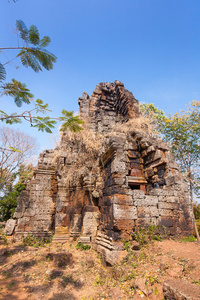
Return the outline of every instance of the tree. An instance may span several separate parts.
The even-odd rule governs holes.
[[[18,130],[7,127],[0,128],[0,191],[3,192],[7,191],[14,181],[18,175],[18,173],[22,164],[27,164],[37,152],[37,144],[35,138],[29,136]],[[12,150],[15,149],[15,151]]]
[[[189,188],[190,199],[193,207],[193,195],[195,190],[198,196],[200,185],[200,179],[199,175],[200,167],[200,101],[193,101],[190,105],[187,110],[175,114],[171,116],[166,116],[163,111],[155,107],[154,104],[141,104],[141,110],[145,116],[149,118],[154,125],[165,141],[171,145],[171,150],[174,155],[176,161],[185,177],[185,180],[188,182]],[[196,233],[199,240],[198,231]]]
[[[28,29],[23,21],[17,19],[16,23],[16,27],[19,39],[20,46],[14,47],[0,47],[0,52],[7,50],[18,51],[17,55],[11,60],[2,64],[0,62],[0,96],[9,96],[14,97],[15,104],[19,107],[24,103],[33,105],[31,109],[21,112],[9,114],[2,110],[0,110],[0,120],[9,124],[22,122],[22,120],[28,121],[32,127],[38,128],[38,130],[50,133],[52,129],[58,121],[63,123],[60,130],[64,131],[68,128],[76,132],[82,129],[80,125],[84,122],[77,116],[73,116],[73,111],[62,110],[62,116],[57,118],[51,118],[48,116],[45,117],[37,114],[41,113],[43,114],[50,111],[47,104],[44,104],[42,100],[38,98],[34,103],[33,99],[34,95],[30,91],[25,84],[13,78],[10,83],[5,83],[6,73],[5,65],[6,65],[15,59],[20,58],[23,66],[32,68],[36,72],[40,72],[43,68],[50,71],[57,59],[55,55],[51,53],[46,49],[50,43],[50,37],[44,36],[41,40],[38,29],[35,25],[31,25],[29,29]]]
[[[171,116],[166,116],[163,111],[155,107],[154,104],[142,104],[141,109],[142,113],[151,120],[151,124],[153,124],[158,132],[162,135],[164,141],[171,144],[171,150],[175,157],[176,161],[184,175],[189,184],[190,197],[193,202],[193,197],[194,189],[198,190],[200,183],[199,177],[200,157],[200,101],[193,101],[186,111],[182,111],[181,113],[177,113]]]
[[[16,183],[13,188],[2,197],[0,197],[0,221],[6,221],[12,217],[15,211],[15,209],[17,206],[17,198],[22,190],[25,190],[26,186],[27,185],[20,183]]]
[[[50,43],[50,37],[44,36],[41,40],[37,27],[33,25],[28,29],[23,21],[19,20],[16,23],[17,34],[19,39],[18,47],[0,47],[0,53],[7,51],[18,51],[13,59],[8,61],[3,64],[0,61],[0,96],[12,96],[16,105],[19,109],[24,103],[32,106],[29,110],[8,114],[4,111],[0,109],[0,120],[8,124],[19,123],[23,120],[29,122],[32,127],[36,127],[40,131],[44,131],[51,133],[58,120],[63,123],[60,130],[64,131],[68,128],[75,132],[83,129],[79,126],[84,122],[77,116],[73,116],[73,111],[62,110],[62,116],[57,118],[40,115],[49,112],[48,104],[44,104],[41,99],[33,100],[34,96],[30,91],[25,84],[13,78],[10,83],[6,83],[6,71],[5,66],[15,59],[19,58],[23,66],[32,68],[36,72],[42,71],[42,69],[51,70],[57,59],[55,55],[51,53],[46,49]],[[25,135],[21,132],[8,128],[0,128],[0,190],[3,195],[0,200],[0,217],[6,220],[11,217],[16,205],[17,197],[21,190],[25,189],[25,182],[20,182],[26,172],[22,172],[22,164],[26,163],[26,159],[34,154],[36,149],[34,139],[29,136]],[[20,181],[16,183],[20,176]]]
[[[12,217],[15,211],[15,209],[17,205],[17,198],[21,192],[21,191],[26,189],[26,184],[32,177],[33,173],[33,169],[31,164],[30,164],[26,166],[24,165],[20,165],[17,171],[13,173],[12,180],[11,179],[8,185],[7,183],[7,189],[6,189],[4,194],[0,199],[0,220],[2,221],[6,221]],[[16,180],[17,178],[17,182],[16,184]]]
[[[194,203],[194,211],[195,219],[200,220],[200,204],[196,203]]]

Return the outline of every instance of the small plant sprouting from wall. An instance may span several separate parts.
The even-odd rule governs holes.
[[[151,224],[142,226],[143,225],[136,226],[132,234],[133,239],[139,243],[142,246],[146,244],[148,244],[148,242],[153,240],[162,241],[163,238],[166,237],[166,228],[163,228],[164,232],[164,235],[160,234],[161,230],[160,226],[152,224],[152,222],[150,219],[150,223]]]

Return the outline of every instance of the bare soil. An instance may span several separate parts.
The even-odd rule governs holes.
[[[161,242],[156,241],[152,242],[144,248],[137,251],[131,251],[127,253],[119,264],[114,266],[107,266],[103,260],[101,255],[93,250],[77,250],[75,247],[77,243],[73,241],[62,244],[50,244],[49,246],[37,248],[24,246],[19,243],[13,243],[11,238],[6,245],[0,240],[0,300],[39,300],[43,299],[54,300],[70,300],[121,299],[163,299],[162,287],[165,280],[176,278],[183,278],[194,284],[200,285],[200,245],[196,242],[183,242],[171,240],[165,240]]]

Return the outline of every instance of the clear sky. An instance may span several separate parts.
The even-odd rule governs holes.
[[[21,66],[19,59],[7,66],[7,80],[14,78],[26,83],[36,98],[40,98],[49,103],[54,115],[59,116],[62,109],[78,111],[78,98],[84,90],[91,94],[96,85],[100,82],[119,80],[123,82],[128,90],[132,91],[133,95],[141,102],[151,102],[167,113],[174,113],[181,109],[185,109],[187,104],[195,99],[200,101],[200,0],[194,0],[72,0],[19,0],[15,3],[7,0],[0,0],[0,9],[1,13],[0,24],[0,47],[17,46],[17,37],[15,33],[15,23],[17,19],[23,20],[28,27],[33,24],[37,26],[42,37],[46,35],[50,36],[52,42],[49,48],[58,58],[53,71],[44,71],[38,74]],[[40,149],[52,148],[52,137],[45,133],[38,134],[37,129],[30,129],[26,123],[21,126],[15,126],[38,138]],[[6,98],[0,98],[0,109],[7,111],[18,111],[12,103],[12,99]],[[14,52],[8,51],[0,54],[0,59],[2,63],[14,57]]]

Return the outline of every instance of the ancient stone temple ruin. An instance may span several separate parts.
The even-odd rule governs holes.
[[[139,111],[139,104],[130,91],[125,89],[121,82],[115,80],[115,83],[102,83],[98,84],[90,97],[85,91],[79,99],[80,117],[85,121],[84,128],[80,133],[64,132],[61,137],[60,145],[53,150],[47,150],[40,154],[37,168],[32,179],[27,185],[26,190],[21,192],[14,218],[18,220],[14,233],[18,238],[25,233],[30,232],[34,234],[47,235],[54,231],[54,240],[63,241],[74,235],[80,235],[80,241],[87,243],[92,243],[93,247],[104,254],[108,262],[112,263],[123,248],[122,239],[129,240],[132,232],[137,225],[153,223],[159,225],[161,229],[165,226],[168,235],[187,235],[193,233],[193,220],[189,201],[187,185],[181,176],[167,145],[154,138]]]

